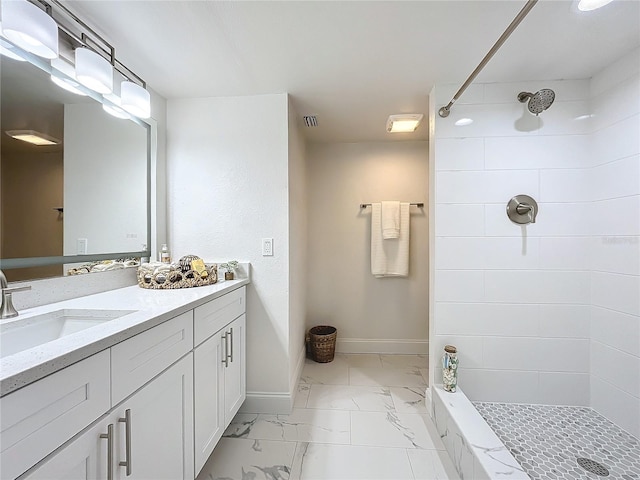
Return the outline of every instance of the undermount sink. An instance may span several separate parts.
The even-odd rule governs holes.
[[[8,356],[58,339],[71,334],[99,325],[135,312],[131,310],[107,310],[85,309],[64,309],[26,318],[19,318],[0,324],[0,358]]]

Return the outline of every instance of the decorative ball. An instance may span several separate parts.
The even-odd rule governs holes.
[[[182,271],[185,272],[191,270],[191,262],[194,260],[199,260],[197,259],[201,258],[195,255],[186,255],[181,258],[180,257],[179,263]]]

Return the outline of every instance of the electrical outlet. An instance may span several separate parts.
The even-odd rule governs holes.
[[[77,241],[77,254],[80,255],[85,255],[87,254],[88,246],[88,242],[87,238],[78,238]]]
[[[273,238],[263,238],[262,241],[262,256],[273,256]]]

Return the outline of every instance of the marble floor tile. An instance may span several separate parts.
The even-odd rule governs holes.
[[[399,413],[418,413],[423,414],[428,413],[425,400],[425,387],[390,387],[390,391],[396,411]]]
[[[377,412],[351,412],[351,444],[356,445],[398,448],[437,449],[445,449],[434,425],[428,414],[407,414],[392,412],[383,413]]]
[[[349,381],[351,385],[371,386],[381,386],[388,387],[393,386],[406,387],[426,387],[426,381],[419,369],[414,369],[408,368],[404,369],[388,368],[364,368],[350,367],[348,370]]]
[[[196,480],[240,480],[255,479],[286,480],[290,479],[290,474],[296,448],[296,442],[268,441],[234,438],[222,438],[199,474]]]
[[[323,409],[333,409],[349,411],[371,411],[384,412],[395,409],[389,388],[382,387],[355,386],[339,385],[311,385],[310,391],[307,402],[307,408],[312,409],[316,408]]]
[[[328,445],[309,443],[299,443],[296,450],[290,478],[292,480],[413,480],[413,474],[406,450],[345,445]]]
[[[407,450],[415,480],[455,480],[459,479],[458,475],[446,451],[438,450],[420,450],[414,449],[412,450]]]
[[[309,397],[310,390],[311,384],[301,383],[297,386],[297,391],[293,407],[296,408],[302,408],[306,407],[308,397]]]
[[[290,415],[277,415],[259,414],[256,419],[249,424],[243,422],[242,430],[244,434],[243,438],[266,440],[277,440],[299,442],[350,444],[350,412],[335,410],[301,409],[294,409]]]
[[[352,367],[379,368],[382,366],[381,360],[381,356],[378,354],[337,354],[336,357],[338,360],[344,362],[347,366]]]
[[[339,362],[337,363],[332,362],[328,363],[305,363],[300,380],[300,383],[317,384],[345,385],[349,384],[349,367],[345,364]]]
[[[420,369],[428,369],[428,355],[403,355],[381,354],[380,357],[383,368],[397,368]]]

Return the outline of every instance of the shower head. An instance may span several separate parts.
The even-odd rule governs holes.
[[[522,103],[528,102],[528,110],[533,114],[537,115],[551,106],[555,99],[555,94],[553,90],[549,89],[542,89],[534,94],[527,92],[520,92],[517,98]]]

